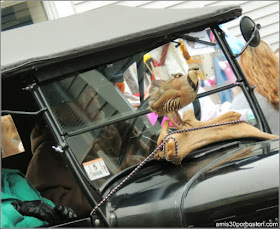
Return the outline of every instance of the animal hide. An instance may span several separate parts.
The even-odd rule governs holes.
[[[181,164],[181,161],[191,152],[197,149],[210,144],[213,143],[226,140],[244,138],[252,138],[268,140],[271,139],[278,139],[279,136],[266,133],[261,131],[255,127],[247,123],[240,123],[236,124],[232,124],[221,126],[214,127],[203,129],[187,132],[182,133],[172,134],[168,137],[173,137],[177,140],[178,144],[178,154],[175,158],[175,142],[173,139],[169,139],[165,144],[166,152],[166,156],[168,160],[172,160],[172,163],[177,164]],[[192,110],[187,110],[184,114],[183,120],[187,123],[181,129],[186,129],[208,125],[221,123],[230,121],[234,121],[239,120],[240,114],[236,112],[231,111],[212,119],[205,121],[200,121],[196,120],[194,114]],[[157,143],[159,145],[163,142],[164,138],[168,133],[169,125],[169,120],[166,120],[162,129],[159,137]],[[154,159],[165,159],[164,151],[160,150],[155,154]]]

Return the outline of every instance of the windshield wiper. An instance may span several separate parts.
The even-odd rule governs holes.
[[[1,114],[6,114],[21,115],[33,115],[35,116],[40,114],[44,112],[45,111],[47,111],[47,108],[43,108],[37,111],[21,111],[7,110],[3,110],[2,109]]]
[[[185,34],[181,34],[177,36],[188,41],[191,41],[199,43],[204,44],[211,46],[215,46],[216,44],[217,43],[207,42],[209,41],[200,40],[199,38],[190,36]]]

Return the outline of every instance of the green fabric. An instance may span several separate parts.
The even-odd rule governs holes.
[[[2,188],[1,193],[1,228],[14,228],[16,227],[21,228],[36,227],[46,225],[47,223],[40,220],[36,218],[28,216],[22,216],[11,204],[13,201],[18,200],[25,201],[40,200],[54,207],[55,206],[50,200],[43,198],[40,194],[25,177],[20,171],[12,169],[2,169],[1,174],[2,175],[1,184]]]

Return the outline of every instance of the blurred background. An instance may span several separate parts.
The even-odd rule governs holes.
[[[260,31],[261,39],[265,40],[271,47],[275,51],[279,46],[279,1],[1,1],[1,30],[3,31],[29,25],[34,23],[38,23],[49,20],[53,20],[59,18],[81,13],[86,11],[93,10],[100,7],[105,7],[112,4],[124,5],[132,7],[155,8],[168,8],[173,9],[194,8],[208,6],[231,5],[240,5],[243,10],[243,15],[249,16],[257,23],[261,24],[262,28]],[[232,35],[242,38],[239,27],[239,20],[235,20],[226,24],[226,27]]]

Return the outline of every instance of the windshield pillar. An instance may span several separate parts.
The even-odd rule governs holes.
[[[43,112],[44,117],[47,122],[58,145],[57,147],[53,147],[53,149],[60,153],[62,157],[69,167],[76,180],[80,185],[80,186],[85,193],[92,205],[95,206],[98,204],[97,200],[101,201],[102,196],[98,192],[97,188],[93,186],[88,186],[87,178],[83,172],[72,151],[70,147],[67,145],[64,133],[59,124],[56,120],[46,99],[39,85],[35,85],[34,89],[31,91],[36,100],[38,104],[40,109],[44,109],[44,114]],[[98,214],[106,225],[109,226],[109,222],[101,209],[97,209]],[[94,188],[94,192],[91,192],[90,188]]]

